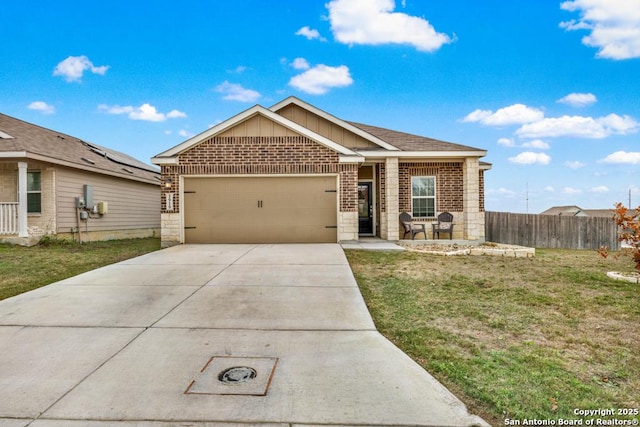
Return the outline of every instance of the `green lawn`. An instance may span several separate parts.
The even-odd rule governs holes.
[[[505,425],[505,419],[539,419],[580,418],[573,414],[574,409],[621,408],[640,408],[640,285],[612,280],[605,276],[607,271],[633,271],[629,258],[602,258],[594,251],[538,250],[535,258],[511,258],[484,256],[439,256],[413,252],[382,252],[349,250],[347,256],[378,329],[465,402],[471,411],[482,416],[492,425]]]
[[[62,241],[50,241],[46,244],[30,247],[24,247],[5,244],[0,244],[0,300],[91,270],[99,267],[117,262],[160,249],[160,240],[156,238],[117,240],[81,244]]]

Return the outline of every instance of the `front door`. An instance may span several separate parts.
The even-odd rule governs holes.
[[[358,182],[358,207],[359,229],[359,235],[373,235],[373,207],[372,182]]]

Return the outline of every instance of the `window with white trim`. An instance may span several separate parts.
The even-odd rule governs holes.
[[[28,171],[27,174],[27,209],[28,213],[41,213],[41,171]]]
[[[436,187],[435,176],[413,176],[411,179],[411,190],[412,212],[413,217],[422,218],[432,218],[436,216]]]

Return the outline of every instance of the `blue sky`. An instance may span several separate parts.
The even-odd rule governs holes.
[[[640,203],[640,0],[304,0],[129,1],[93,2],[65,0],[38,3],[2,0],[3,31],[0,36],[0,112],[133,155],[143,161],[254,105],[270,106],[291,94],[341,118],[486,149],[493,169],[486,174],[486,205],[488,210],[537,213],[555,205],[575,204],[585,208],[608,208],[618,201],[626,202],[631,189],[633,206]]]

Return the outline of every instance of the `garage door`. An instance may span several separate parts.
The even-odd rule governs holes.
[[[312,177],[240,177],[184,178],[184,199],[185,243],[280,243],[337,242],[337,205],[336,176],[316,176]]]

